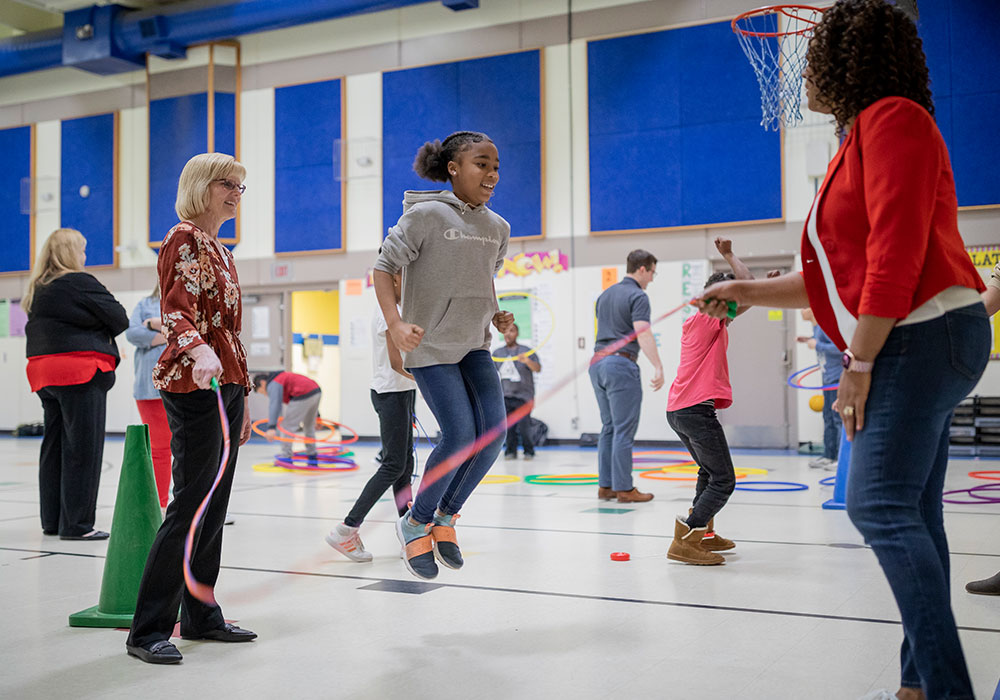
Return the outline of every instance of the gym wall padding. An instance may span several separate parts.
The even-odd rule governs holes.
[[[31,217],[22,210],[22,183],[29,183],[32,175],[32,126],[0,129],[0,153],[3,153],[4,167],[0,169],[0,218],[3,222],[3,254],[0,258],[0,273],[29,271],[31,264]]]
[[[762,128],[759,86],[728,22],[723,22],[588,42],[588,75],[591,232],[596,233],[626,232],[783,219],[781,134]]]
[[[87,266],[106,266],[116,264],[115,248],[117,243],[115,182],[116,134],[116,114],[110,113],[62,121],[61,126],[61,147],[60,216],[61,226],[80,230],[87,240]],[[85,187],[85,197],[80,190]]]
[[[949,148],[959,206],[966,207],[1000,206],[1000,169],[997,165],[997,155],[1000,151],[1000,132],[997,128],[1000,110],[1000,4],[993,0],[964,0],[958,3],[947,0],[920,0],[918,26],[927,58],[937,123]]]
[[[208,151],[208,93],[198,93],[189,95],[152,100],[149,107],[149,244],[156,248],[167,233],[178,221],[174,208],[179,177],[184,166],[191,157]],[[214,92],[214,151],[235,155],[235,97],[232,93]],[[219,233],[219,240],[226,243],[237,243],[235,221],[231,220],[223,224]]]
[[[423,180],[413,172],[412,165],[418,149],[426,142],[444,138],[454,131],[464,130],[485,132],[496,143],[500,160],[500,180],[489,206],[511,224],[511,238],[528,239],[544,236],[543,218],[542,67],[540,51],[534,50],[490,57],[388,72],[383,75],[383,236],[402,214],[403,193],[408,189],[427,190],[450,188],[447,184]]]
[[[334,147],[342,137],[343,94],[344,80],[338,79],[275,89],[275,193],[274,251],[278,253],[327,252],[343,250],[344,214],[343,179],[335,166]]]

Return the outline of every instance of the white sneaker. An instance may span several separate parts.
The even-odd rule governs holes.
[[[825,471],[836,471],[838,468],[838,460],[828,458],[824,458],[824,463],[822,467]]]
[[[824,457],[820,456],[821,457],[816,457],[810,460],[808,464],[809,468],[823,468],[828,460]]]
[[[897,700],[897,696],[886,689],[878,689],[870,692],[858,700]]]
[[[325,537],[325,541],[334,549],[355,562],[369,562],[373,560],[373,555],[365,549],[359,534],[359,527],[348,527],[342,522]]]

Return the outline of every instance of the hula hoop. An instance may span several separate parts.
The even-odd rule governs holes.
[[[653,471],[657,470],[666,471],[672,467],[688,467],[697,466],[696,462],[692,460],[674,463],[662,464],[663,460],[655,459],[643,460],[659,465],[655,467],[644,466],[646,467],[634,467],[632,471],[637,472]],[[638,460],[633,460],[634,462]]]
[[[333,458],[325,462],[325,464],[335,464],[344,466],[319,466],[319,463],[315,466],[307,464],[297,464],[293,461],[282,457],[278,457],[274,461],[275,466],[288,469],[301,470],[324,471],[354,471],[360,467],[353,460],[347,459]]]
[[[978,491],[990,491],[1000,489],[1000,484],[984,484],[973,488],[953,490],[944,492],[942,496],[942,503],[961,505],[975,505],[1000,504],[1000,495],[996,496],[982,496],[978,495]],[[964,494],[976,500],[966,501],[949,498],[947,497],[953,494]]]
[[[598,484],[598,474],[567,474],[563,475],[555,474],[536,474],[524,476],[524,482],[529,484],[544,485],[591,485]]]
[[[279,466],[272,463],[265,462],[253,465],[253,470],[261,472],[272,473],[301,474],[321,474],[357,470],[357,465],[349,469],[339,468],[333,469],[321,467],[315,468],[303,468]]]
[[[524,297],[535,300],[545,307],[549,314],[552,322],[547,336],[537,345],[521,355],[525,357],[535,354],[550,341],[554,333],[555,327],[555,315],[553,310],[542,298],[528,292],[510,291],[497,294],[497,300],[511,296]],[[496,362],[509,362],[516,361],[518,357],[496,357],[491,354],[492,359]]]
[[[788,377],[787,382],[788,386],[798,389],[811,390],[833,390],[839,388],[839,383],[834,385],[816,386],[806,386],[801,384],[801,380],[819,370],[820,366],[816,364],[793,373]]]
[[[278,435],[272,439],[281,442],[301,442],[309,444],[319,444],[324,443],[332,445],[342,445],[351,444],[358,441],[359,435],[357,431],[344,424],[321,418],[317,419],[319,423],[330,430],[329,434],[322,438],[308,438],[304,436],[299,436],[284,429],[281,424],[283,419],[279,418],[277,431],[293,437],[285,437]],[[338,426],[352,432],[354,436],[346,440],[330,440],[329,436],[333,434]],[[253,432],[262,437],[267,438],[266,432],[262,431],[259,426],[266,423],[268,419],[261,419],[250,424]]]
[[[480,481],[480,485],[517,483],[521,480],[518,476],[510,474],[488,474]]]
[[[994,481],[1000,481],[1000,470],[981,470],[979,471],[970,471],[967,475],[973,478]],[[989,474],[995,475],[997,476],[983,476]]]
[[[651,455],[677,455],[681,456],[686,460],[692,460],[692,457],[689,452],[678,450],[646,450],[642,451],[632,451],[633,461],[637,456],[641,457]]]
[[[674,459],[663,457],[633,457],[632,462],[634,463],[648,463],[663,464],[661,463],[680,465],[686,465],[696,463],[691,459]]]
[[[681,471],[685,467],[677,468],[673,468],[665,467],[661,469],[653,469],[640,472],[640,477],[654,480],[673,481],[697,481],[698,477],[695,473],[687,471]],[[675,471],[684,474],[695,474],[690,476],[670,476],[670,473]],[[738,474],[734,475],[737,480],[746,478],[747,474]]]
[[[787,492],[808,490],[808,485],[796,482],[774,481],[761,481],[757,482],[750,482],[734,487],[738,490],[762,492]]]
[[[820,480],[818,485],[825,486],[831,486],[835,485],[836,476],[831,476]]]

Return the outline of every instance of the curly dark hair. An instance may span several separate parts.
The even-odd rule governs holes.
[[[485,141],[492,143],[491,139],[484,133],[468,131],[459,131],[451,134],[442,142],[438,140],[427,142],[418,150],[413,165],[413,169],[420,177],[434,181],[448,182],[450,179],[447,167],[448,162],[456,160],[459,153],[470,148],[473,143],[479,143]]]
[[[934,110],[925,55],[915,24],[903,11],[882,0],[840,0],[824,12],[809,43],[807,57],[811,79],[821,100],[830,107],[837,124],[837,135],[843,136],[849,123],[865,108],[884,97],[901,96],[920,104],[933,116]]]

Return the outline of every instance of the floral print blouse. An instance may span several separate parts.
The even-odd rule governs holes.
[[[250,390],[245,349],[239,337],[242,324],[242,303],[238,277],[232,253],[214,238],[191,222],[182,221],[171,229],[161,245],[157,266],[160,283],[162,327],[168,341],[152,373],[154,388],[171,392],[184,393],[199,390],[191,375],[195,361],[185,351],[206,343],[216,352],[223,369],[220,384],[233,383],[243,385],[247,394]]]

